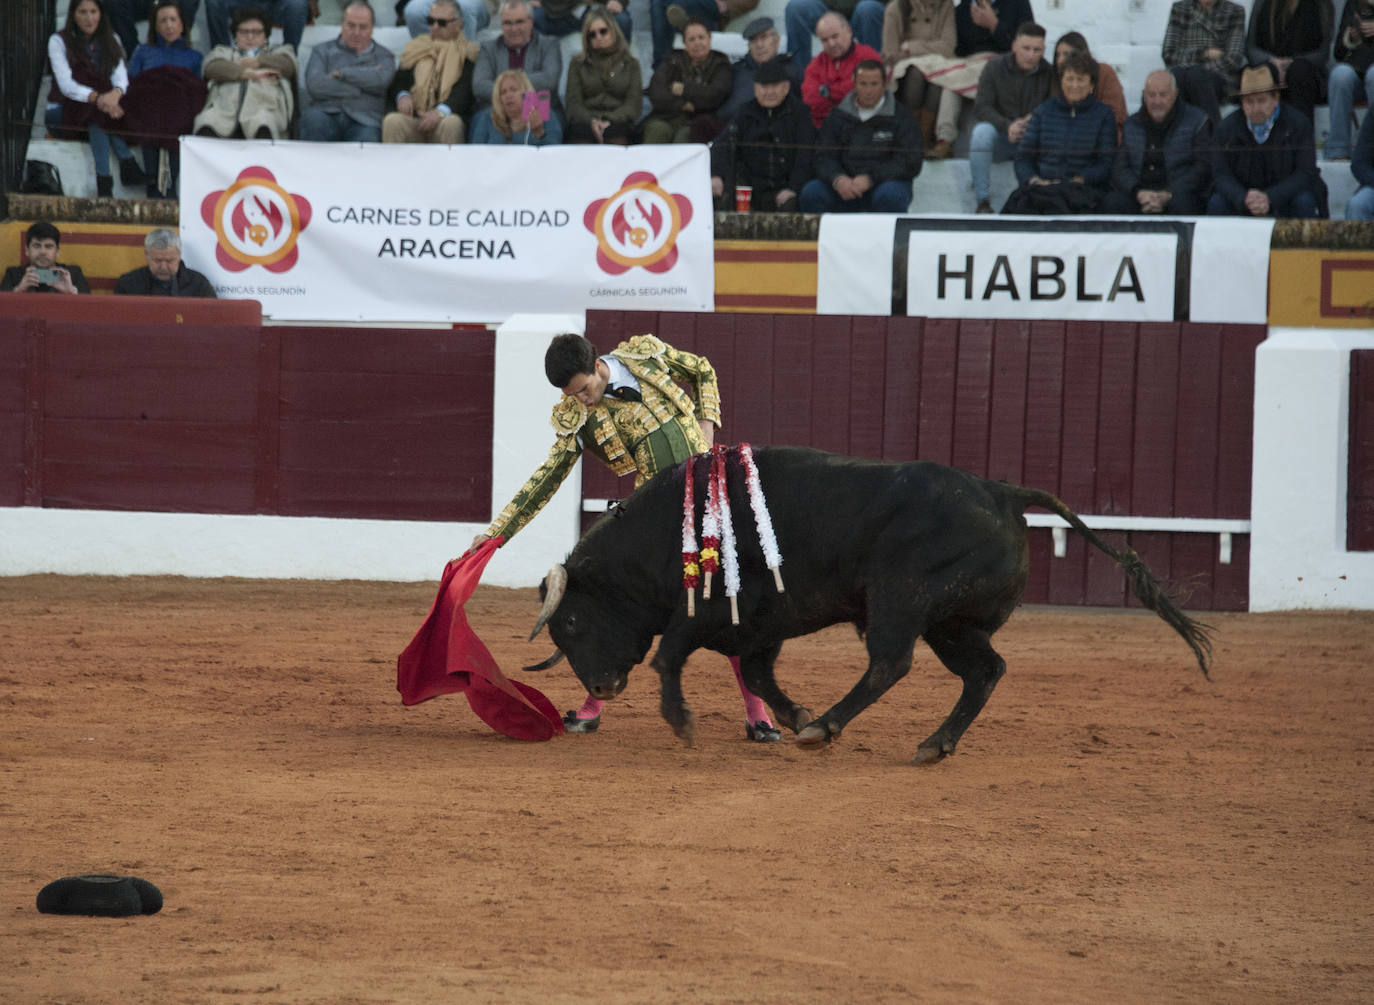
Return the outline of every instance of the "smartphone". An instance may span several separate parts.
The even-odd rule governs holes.
[[[52,286],[56,284],[59,280],[58,272],[54,269],[46,268],[35,268],[37,279],[40,284]]]
[[[522,108],[521,112],[522,120],[528,120],[531,112],[536,110],[541,121],[548,122],[551,114],[550,99],[550,91],[546,89],[535,91],[525,91],[522,96]]]

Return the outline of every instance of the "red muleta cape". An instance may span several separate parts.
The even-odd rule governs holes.
[[[447,564],[432,608],[416,635],[397,659],[397,687],[404,705],[414,705],[446,693],[463,692],[475,713],[496,731],[514,738],[533,741],[546,740],[565,732],[560,715],[552,704],[538,689],[506,678],[483,643],[471,629],[463,607],[476,588],[484,568],[504,539],[497,537]]]

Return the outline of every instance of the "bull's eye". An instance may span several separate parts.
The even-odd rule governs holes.
[[[564,631],[570,634],[576,633],[578,626],[578,620],[575,614],[568,614],[564,620]]]

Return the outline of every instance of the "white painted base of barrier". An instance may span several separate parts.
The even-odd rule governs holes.
[[[1346,551],[1348,466],[1350,350],[1374,348],[1374,332],[1342,330],[1274,328],[1257,350],[1253,452],[1249,605],[1252,611],[1335,608],[1374,609],[1374,553]]]

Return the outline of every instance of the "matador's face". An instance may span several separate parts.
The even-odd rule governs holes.
[[[596,359],[592,374],[576,374],[562,389],[564,394],[574,397],[586,407],[591,408],[599,404],[604,396],[609,380],[609,369],[602,360]]]

